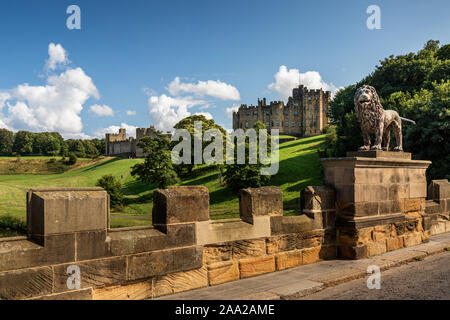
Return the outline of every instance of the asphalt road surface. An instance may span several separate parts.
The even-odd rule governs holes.
[[[426,258],[422,261],[414,262],[395,268],[381,272],[381,289],[367,289],[367,280],[370,275],[360,279],[355,280],[333,287],[328,288],[314,294],[299,299],[337,300],[341,299],[362,300],[370,299],[381,300],[401,299],[402,300],[418,299],[435,300],[450,300],[450,252],[444,252]]]

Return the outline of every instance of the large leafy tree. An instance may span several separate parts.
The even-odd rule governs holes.
[[[360,127],[355,116],[353,99],[356,89],[363,84],[374,86],[385,109],[392,109],[398,111],[401,116],[409,118],[418,123],[414,126],[405,122],[403,128],[405,150],[412,152],[417,159],[429,160],[433,162],[427,173],[428,179],[442,178],[450,174],[450,163],[448,159],[450,144],[450,135],[448,129],[449,122],[448,117],[448,83],[450,79],[450,48],[449,44],[439,47],[439,41],[430,40],[425,44],[424,48],[416,53],[410,53],[405,55],[391,56],[381,61],[372,73],[354,85],[349,86],[339,91],[330,104],[331,108],[330,114],[333,122],[336,126],[336,141],[330,144],[330,153],[335,156],[344,156],[346,152],[355,150],[362,145],[362,137]]]
[[[138,180],[147,183],[156,183],[160,189],[164,189],[178,182],[179,180],[178,176],[173,166],[171,157],[170,140],[166,136],[158,132],[154,138],[150,136],[142,138],[138,144],[138,146],[142,148],[144,152],[148,154],[144,162],[137,164],[132,167],[131,174],[133,176],[137,176]]]
[[[15,137],[13,147],[13,152],[20,155],[27,155],[32,154],[33,150],[33,148],[34,134],[30,132],[26,131],[18,131],[15,135]]]
[[[3,128],[0,128],[0,155],[11,155],[13,149],[14,139],[14,134],[13,132]]]
[[[202,136],[207,130],[211,129],[215,129],[219,130],[222,134],[224,145],[225,147],[226,139],[226,132],[224,128],[217,124],[215,122],[213,119],[208,119],[203,115],[193,115],[179,121],[174,127],[176,129],[185,129],[190,132],[191,138],[191,164],[182,164],[175,166],[177,172],[181,175],[183,175],[191,173],[194,167],[194,128],[195,122],[202,122]],[[210,142],[206,141],[202,141],[202,150],[206,149],[205,148]],[[175,141],[171,145],[172,147],[179,142]]]
[[[234,153],[234,164],[229,164],[225,165],[226,170],[224,176],[225,183],[234,190],[251,187],[259,187],[267,184],[270,180],[270,176],[261,174],[261,169],[263,165],[258,157],[256,164],[249,164],[249,141],[247,138],[245,142],[245,164],[237,164],[237,158],[238,142],[231,142],[235,144]],[[259,150],[259,138],[260,140],[259,130],[266,128],[264,124],[259,121],[255,123],[254,128],[257,133],[258,152]],[[270,152],[270,135],[267,135],[267,142],[268,152]]]

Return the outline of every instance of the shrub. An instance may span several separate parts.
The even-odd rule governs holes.
[[[101,187],[106,190],[110,197],[111,208],[112,207],[119,207],[122,205],[124,196],[123,195],[122,189],[122,185],[119,179],[115,178],[113,175],[109,174],[105,175],[104,175],[99,179],[97,180],[96,185],[97,186]]]
[[[8,231],[14,231],[20,234],[25,234],[26,232],[26,222],[18,218],[7,215],[5,216],[0,216],[0,229],[2,229]]]
[[[70,165],[72,165],[76,164],[77,160],[77,156],[73,153],[72,152],[69,156],[69,159],[67,163]]]

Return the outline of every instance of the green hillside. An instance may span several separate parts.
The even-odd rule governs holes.
[[[114,159],[59,174],[41,175],[16,174],[12,175],[0,175],[0,216],[9,215],[25,219],[25,194],[28,189],[34,187],[71,187],[94,186],[98,178],[105,174],[112,174],[122,180],[125,197],[125,203],[123,209],[112,212],[111,227],[142,225],[151,224],[151,216],[153,191],[157,188],[153,185],[147,185],[138,181],[130,175],[130,167],[139,162],[143,159]],[[320,185],[322,180],[321,166],[318,160],[317,150],[319,145],[324,143],[325,136],[317,136],[284,143],[280,145],[280,166],[278,174],[272,177],[270,185],[279,186],[283,191],[285,214],[293,214],[299,210],[299,191],[307,185]],[[218,181],[218,171],[209,167],[199,167],[190,178],[184,180],[180,185],[204,185],[210,190],[210,198],[211,218],[216,219],[238,217],[239,213],[238,195]]]

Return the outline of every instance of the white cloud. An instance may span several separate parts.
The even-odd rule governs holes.
[[[201,115],[205,116],[205,118],[209,120],[214,118],[212,116],[210,113],[206,112],[197,112],[193,114],[196,115]]]
[[[90,107],[89,111],[94,113],[99,116],[113,116],[114,114],[114,112],[109,106],[105,105],[101,105],[95,104]]]
[[[80,68],[69,69],[57,75],[52,75],[48,77],[45,85],[41,86],[31,86],[27,83],[21,84],[10,90],[4,91],[0,91],[0,105],[3,109],[3,113],[0,113],[0,119],[1,125],[6,126],[13,130],[48,131],[56,131],[61,133],[64,137],[75,136],[87,136],[82,132],[83,126],[80,114],[86,101],[92,97],[99,100],[99,93],[91,78]],[[48,62],[50,68],[64,61],[60,58],[55,58],[56,54],[51,53]]]
[[[47,60],[45,66],[46,71],[51,71],[63,66],[64,66],[71,62],[68,59],[68,55],[65,49],[59,44],[50,43],[48,49],[49,58]]]
[[[192,107],[206,104],[206,102],[202,100],[196,100],[191,97],[185,97],[181,98],[177,97],[171,97],[163,94],[159,96],[151,96],[148,100],[148,104],[151,123],[158,129],[164,131],[171,131],[177,122],[191,115],[192,114],[187,110]]]
[[[304,85],[310,89],[319,89],[321,88],[325,91],[331,91],[333,95],[337,88],[331,83],[329,84],[324,81],[323,80],[319,72],[315,71],[309,71],[302,73],[297,69],[287,69],[287,66],[282,65],[274,76],[275,78],[275,82],[268,85],[268,88],[278,93],[282,99],[287,100],[292,93],[292,89],[296,87],[301,84]]]
[[[241,105],[234,104],[232,107],[228,108],[226,108],[226,113],[228,118],[232,118],[233,111],[234,112],[238,111],[238,110],[240,106]]]
[[[223,82],[219,80],[215,81],[214,80],[200,81],[196,83],[182,83],[179,77],[176,77],[173,81],[168,84],[167,90],[171,95],[176,96],[182,93],[192,94],[200,97],[209,96],[223,100],[240,100],[240,94],[237,88],[229,84]]]
[[[121,123],[120,126],[112,125],[106,128],[101,128],[94,131],[94,135],[99,138],[104,138],[106,133],[118,133],[120,128],[125,128],[127,133],[128,138],[129,137],[135,137],[136,129],[138,127],[125,123]]]
[[[129,116],[131,116],[136,115],[136,111],[130,110],[126,110],[126,114]]]

